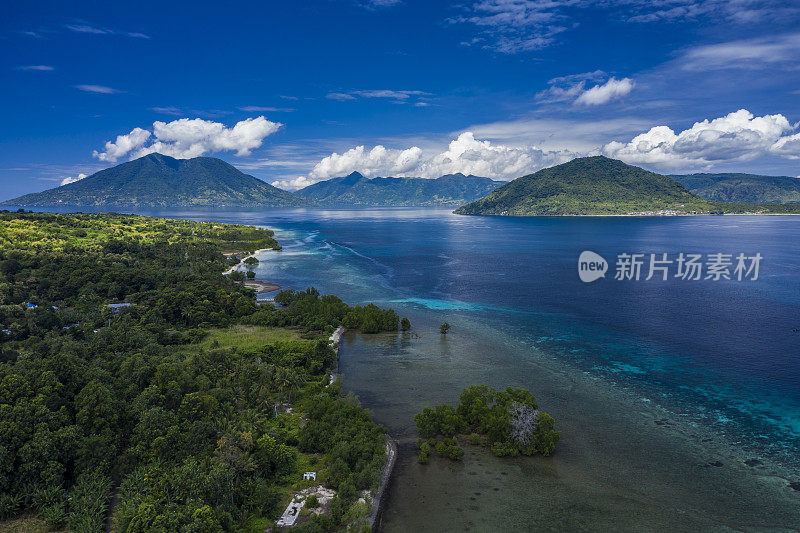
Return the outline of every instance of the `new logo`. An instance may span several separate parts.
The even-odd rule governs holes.
[[[588,283],[592,282],[602,277],[604,277],[609,265],[604,258],[595,252],[589,251],[583,251],[580,255],[578,261],[578,273],[581,281]]]

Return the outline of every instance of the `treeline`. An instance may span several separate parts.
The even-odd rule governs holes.
[[[319,479],[339,492],[326,516],[314,518],[303,527],[318,531],[335,530],[362,519],[367,510],[358,501],[359,492],[374,486],[385,457],[384,433],[352,399],[344,398],[337,385],[325,386],[337,356],[325,337],[308,333],[331,331],[356,311],[332,296],[320,296],[312,289],[278,307],[255,305],[253,292],[221,274],[227,264],[222,251],[262,248],[273,237],[267,230],[117,215],[57,215],[0,212],[0,425],[0,519],[30,514],[44,518],[51,527],[82,531],[102,531],[110,513],[117,532],[262,530],[269,527],[305,470],[319,471]],[[257,324],[266,316],[287,316],[283,325],[303,329],[306,339],[268,342],[255,348],[199,344],[209,330],[239,323]],[[381,317],[379,329],[389,329],[391,313],[376,308],[367,315]],[[122,235],[106,239],[100,230],[104,224],[121,229]],[[135,305],[114,310],[105,304],[121,300]]]
[[[304,291],[282,290],[273,299],[281,307],[270,307],[266,306],[244,319],[244,323],[259,325],[280,326],[294,326],[309,330],[331,331],[340,325],[353,329],[360,329],[362,333],[374,333],[398,330],[399,317],[393,309],[382,309],[373,304],[350,307],[335,295],[322,295],[312,287]]]
[[[429,454],[434,450],[441,456],[459,460],[463,455],[463,450],[458,444],[458,438],[466,439],[472,444],[487,446],[496,456],[545,454],[552,455],[561,433],[555,430],[555,424],[552,417],[539,409],[534,396],[525,389],[508,387],[504,392],[482,385],[468,387],[461,393],[459,404],[455,407],[446,404],[433,407],[426,407],[414,417],[420,439],[418,445],[420,462],[427,462]]]

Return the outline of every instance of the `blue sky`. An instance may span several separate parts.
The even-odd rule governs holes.
[[[600,153],[662,172],[739,171],[798,176],[800,172],[800,5],[794,0],[463,0],[456,2],[401,0],[312,0],[300,2],[237,2],[229,5],[207,2],[56,2],[14,3],[0,20],[2,128],[0,132],[0,200],[41,190],[153,151],[180,157],[217,156],[268,182],[292,188],[358,170],[370,175],[436,176],[458,171],[507,180],[577,156]]]

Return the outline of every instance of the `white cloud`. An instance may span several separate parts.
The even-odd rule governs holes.
[[[598,105],[605,104],[614,99],[626,96],[631,92],[635,84],[633,80],[629,78],[625,78],[618,80],[614,76],[603,84],[599,84],[581,93],[574,102],[577,104],[590,105]]]
[[[22,66],[18,67],[19,70],[30,71],[51,71],[55,70],[54,67],[47,65],[29,65],[27,66]]]
[[[596,105],[605,104],[614,99],[625,96],[631,92],[635,85],[635,81],[629,78],[618,79],[614,77],[608,78],[606,73],[600,69],[595,71],[558,77],[548,81],[548,88],[536,94],[535,99],[541,103],[565,102],[570,101],[575,104],[590,105]],[[593,87],[586,89],[587,82],[597,82]]]
[[[697,122],[690,128],[677,133],[667,126],[657,126],[636,136],[627,143],[614,141],[605,145],[602,150],[606,155],[634,164],[651,164],[667,167],[678,167],[692,165],[709,166],[713,163],[731,161],[749,161],[763,156],[774,155],[789,158],[800,158],[800,134],[789,134],[795,129],[782,114],[757,116],[744,109],[719,118]]]
[[[61,186],[76,182],[81,180],[87,177],[87,175],[83,173],[79,173],[77,177],[65,177],[65,178],[61,180],[60,184]]]
[[[710,45],[700,46],[687,50],[679,59],[680,66],[685,70],[702,71],[725,69],[757,69],[774,68],[776,64],[789,63],[797,63],[800,59],[800,33],[782,35],[732,41]]]
[[[105,86],[86,84],[81,85],[76,85],[75,88],[85,92],[104,94],[114,94],[122,92],[122,91]]]
[[[344,175],[357,171],[363,174],[372,176],[380,174],[384,175],[403,174],[417,166],[422,156],[422,150],[415,146],[404,150],[388,149],[379,144],[367,152],[364,146],[358,146],[340,154],[335,152],[318,162],[309,174],[309,179],[316,181]]]
[[[149,109],[158,113],[172,115],[178,115],[182,114],[181,109],[173,106],[168,106],[164,107],[152,107]]]
[[[103,152],[93,151],[93,157],[97,158],[102,161],[115,162],[132,151],[141,147],[151,137],[151,132],[138,127],[132,130],[129,134],[123,135],[119,135],[114,142],[109,141],[105,143],[105,149]]]
[[[150,39],[149,35],[139,32],[131,32],[119,31],[106,28],[101,28],[82,23],[77,24],[72,24],[64,26],[71,31],[78,33],[82,33],[98,35],[121,35],[135,38]]]
[[[436,155],[419,167],[418,171],[422,177],[436,177],[447,174],[457,173],[470,174],[495,178],[515,178],[545,167],[571,159],[576,155],[566,151],[544,151],[534,146],[515,147],[493,143],[487,140],[477,140],[472,132],[467,131],[459,135],[457,139],[450,142],[447,150]]]
[[[110,34],[114,33],[110,30],[99,28],[84,24],[75,24],[71,25],[66,25],[66,28],[74,32],[81,33],[97,34],[98,35]]]
[[[356,100],[356,98],[350,94],[337,92],[331,92],[326,95],[326,98],[341,101]]]
[[[381,89],[377,90],[358,90],[346,92],[329,92],[325,98],[342,101],[352,101],[361,98],[368,98],[389,99],[395,101],[395,103],[405,103],[419,96],[428,96],[432,93],[418,90],[400,90]]]
[[[770,148],[770,151],[774,154],[791,159],[800,159],[800,132],[792,135],[779,138]]]
[[[428,158],[420,147],[415,146],[405,149],[392,149],[378,145],[369,150],[359,145],[340,154],[335,152],[319,161],[307,176],[275,181],[273,185],[288,189],[298,189],[329,178],[344,176],[355,171],[369,177],[384,176],[398,176],[434,178],[447,174],[459,173],[470,174],[502,179],[511,179],[533,172],[539,169],[569,160],[578,155],[568,150],[547,151],[533,146],[509,146],[476,139],[472,132],[466,131],[450,142],[444,151],[429,150]]]
[[[271,185],[286,190],[298,190],[317,182],[311,180],[305,176],[300,176],[294,179],[282,180],[277,180],[272,182]]]
[[[797,19],[800,9],[785,0],[511,0],[473,0],[465,5],[458,5],[466,14],[450,18],[447,22],[471,25],[477,29],[478,36],[461,44],[476,45],[502,53],[510,54],[537,50],[552,44],[560,33],[578,27],[581,16],[576,12],[583,11],[594,17],[599,10],[610,12],[612,17],[635,23],[665,22],[674,23],[685,22],[696,23],[700,20],[710,20],[738,25],[745,25],[761,21],[772,21],[784,24]]]
[[[93,156],[103,161],[114,162],[127,155],[135,158],[155,152],[177,158],[189,158],[196,157],[209,153],[224,151],[234,151],[236,156],[248,156],[252,150],[261,146],[263,139],[279,130],[283,124],[268,121],[264,116],[240,121],[230,128],[221,123],[199,119],[189,119],[185,118],[166,123],[159,121],[153,122],[153,132],[140,128],[136,128],[126,135],[118,136],[115,142],[107,142],[103,152],[94,151]],[[145,145],[152,135],[152,144]]]
[[[431,93],[415,90],[385,90],[363,90],[355,91],[352,93],[367,98],[383,98],[403,100],[409,99],[412,95],[427,95]]]
[[[273,107],[251,106],[238,107],[239,110],[247,112],[292,112],[296,110],[292,108]]]

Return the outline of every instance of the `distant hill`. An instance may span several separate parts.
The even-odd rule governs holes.
[[[340,206],[458,206],[482,197],[498,187],[503,183],[486,178],[461,174],[449,174],[436,179],[412,178],[378,178],[368,179],[356,171],[345,177],[334,178],[311,185],[296,192],[314,205]]]
[[[291,206],[305,204],[304,200],[244,173],[222,160],[209,157],[199,157],[191,159],[178,159],[158,154],[149,155],[98,172],[79,181],[41,192],[26,195],[4,202],[5,205],[35,206],[123,206],[159,208],[205,206],[259,207],[266,206]]]
[[[456,214],[533,216],[540,215],[600,215],[656,213],[666,211],[683,214],[724,213],[800,213],[800,205],[795,206],[714,202],[698,197],[672,178],[655,173],[602,156],[580,158],[518,178],[497,189],[484,198],[456,209]]]
[[[696,174],[671,176],[686,187],[690,191],[704,199],[728,202],[761,203],[800,203],[800,178],[785,176],[768,176],[739,173],[700,173]]]
[[[465,214],[551,215],[602,214],[624,214],[632,212],[655,211],[678,207],[689,212],[710,209],[710,203],[695,196],[673,179],[602,156],[580,158],[518,178],[501,187],[482,199],[459,208],[456,213]]]

